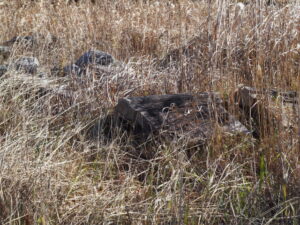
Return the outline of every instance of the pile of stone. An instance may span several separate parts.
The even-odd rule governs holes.
[[[28,74],[36,74],[39,66],[39,62],[37,58],[35,57],[28,57],[24,56],[14,59],[8,65],[9,58],[11,57],[13,50],[15,46],[21,47],[26,50],[34,48],[37,44],[37,38],[33,36],[16,36],[11,39],[1,44],[0,49],[0,63],[3,65],[0,65],[0,76],[4,75],[9,69],[11,69],[22,72]]]
[[[10,64],[7,63],[12,53],[14,46],[21,46],[25,49],[34,49],[40,43],[46,43],[48,46],[53,45],[57,42],[57,38],[51,35],[47,43],[44,37],[40,38],[36,36],[18,36],[14,37],[10,40],[3,43],[0,47],[0,76],[6,73],[9,69],[13,69],[21,72],[27,74],[37,74],[39,67],[40,63],[36,57],[29,57],[25,56],[14,59]],[[76,62],[66,66],[62,69],[53,66],[52,74],[59,74],[64,76],[69,75],[75,75],[80,76],[85,74],[89,71],[97,72],[100,73],[105,70],[105,67],[109,66],[115,62],[114,58],[109,54],[99,50],[89,50],[79,57]],[[39,39],[43,39],[42,41]]]
[[[224,103],[217,93],[209,92],[194,94],[157,95],[125,98],[120,99],[114,110],[113,114],[114,120],[122,121],[129,125],[132,134],[140,140],[144,140],[154,135],[162,137],[166,140],[184,140],[201,145],[205,144],[209,140],[218,132],[225,134],[238,135],[247,135],[252,134],[256,137],[261,137],[274,131],[270,130],[288,129],[292,132],[297,133],[299,128],[299,95],[295,92],[282,92],[274,90],[260,90],[242,85],[235,91],[235,102],[246,119],[239,121],[236,116],[228,112],[224,107]],[[99,50],[88,50],[74,62],[56,71],[61,73],[65,76],[85,77],[89,74],[103,74],[117,61],[109,54]],[[197,37],[181,48],[171,51],[160,63],[160,67],[173,67],[183,56],[190,60],[197,59],[201,57],[199,49],[205,46],[200,46],[201,40]],[[11,68],[22,73],[34,75],[38,73],[40,64],[37,58],[33,57],[19,57],[8,64],[0,65],[0,76],[4,74]],[[11,49],[14,44],[21,44],[31,49],[38,42],[36,38],[29,36],[23,37],[16,37],[4,43],[0,48],[1,61],[6,62],[11,55]]]

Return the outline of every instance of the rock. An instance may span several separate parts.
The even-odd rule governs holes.
[[[73,74],[76,75],[80,75],[82,70],[81,69],[80,67],[75,64],[70,64],[72,65],[65,66],[63,69],[63,74],[65,75],[69,75]]]
[[[108,66],[110,64],[114,62],[114,60],[112,56],[104,52],[97,50],[90,50],[81,56],[75,63],[76,65],[82,69],[85,68],[90,65]]]
[[[68,2],[67,0],[68,4],[76,3],[80,3],[82,1],[78,0],[68,0]],[[90,0],[91,3],[94,4],[96,3],[96,0]]]
[[[15,65],[14,65],[16,70],[19,70],[26,73],[33,74],[37,72],[37,68],[39,67],[39,62],[37,58],[33,57],[21,57],[15,61]]]
[[[239,85],[238,89],[235,92],[235,100],[244,114],[247,121],[248,125],[254,129],[256,137],[263,137],[271,134],[275,132],[275,130],[296,130],[298,125],[300,116],[299,102],[299,96],[297,92],[291,91],[287,92],[283,92],[275,90],[260,90],[250,87],[242,85]]]
[[[8,69],[9,68],[5,65],[0,65],[0,77],[6,73]]]
[[[136,136],[141,136],[145,138],[152,134],[160,134],[161,136],[173,139],[175,137],[180,138],[184,138],[190,142],[194,143],[203,144],[213,136],[217,130],[234,134],[235,133],[241,133],[248,134],[249,132],[245,126],[244,126],[223,108],[221,100],[216,93],[205,92],[195,95],[185,94],[163,95],[158,95],[139,97],[124,98],[119,100],[117,105],[115,108],[115,115],[131,125],[133,132]]]

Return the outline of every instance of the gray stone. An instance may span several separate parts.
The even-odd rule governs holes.
[[[205,92],[193,95],[189,94],[159,95],[126,98],[120,99],[115,109],[115,115],[130,124],[135,135],[146,137],[150,134],[158,134],[162,137],[174,139],[174,137],[187,140],[192,143],[204,144],[208,140],[212,138],[216,131],[223,131],[224,133],[239,134],[237,133],[250,134],[247,128],[242,124],[222,106],[222,101],[216,93],[208,92]]]
[[[6,73],[8,69],[9,68],[5,65],[0,65],[0,77]]]
[[[104,52],[97,50],[90,50],[82,55],[75,63],[78,67],[83,68],[81,69],[88,67],[86,66],[92,65],[107,66],[114,62],[114,60],[112,56]]]
[[[280,130],[289,130],[289,132],[294,131],[295,134],[299,123],[300,113],[299,102],[299,95],[296,91],[291,91],[265,90],[267,89],[261,90],[251,87],[246,86],[241,84],[235,92],[235,100],[237,104],[238,104],[246,119],[245,124],[247,124],[254,129],[254,136],[259,138],[260,137],[264,137]]]
[[[63,69],[63,74],[65,75],[69,75],[73,74],[76,75],[80,75],[81,71],[81,68],[75,64],[70,64],[72,65],[65,66]]]
[[[33,74],[37,72],[37,68],[39,67],[39,62],[37,58],[33,57],[21,57],[15,61],[15,69],[26,73]]]

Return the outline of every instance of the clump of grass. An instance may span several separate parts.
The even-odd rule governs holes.
[[[271,127],[275,131],[258,140],[242,136],[232,137],[218,134],[205,146],[190,146],[184,142],[165,143],[159,142],[139,148],[133,145],[128,134],[120,130],[114,130],[108,142],[100,125],[97,138],[90,138],[89,128],[99,120],[107,116],[120,98],[129,95],[161,94],[183,92],[217,91],[228,98],[228,111],[238,114],[231,98],[238,84],[242,83],[260,88],[300,91],[299,55],[300,31],[299,3],[293,1],[275,5],[264,4],[264,1],[254,1],[242,7],[234,1],[200,1],[180,0],[175,2],[167,1],[100,1],[93,4],[87,1],[71,4],[58,0],[52,3],[41,1],[7,1],[0,4],[0,21],[1,43],[16,35],[37,34],[44,37],[52,33],[59,40],[52,49],[40,43],[34,50],[13,47],[12,59],[22,55],[33,55],[39,58],[42,69],[48,73],[52,67],[67,65],[88,49],[95,48],[112,53],[118,60],[125,61],[121,69],[100,78],[91,75],[84,78],[47,76],[43,78],[24,75],[12,70],[0,78],[0,224],[147,224],[297,224],[300,214],[299,197],[299,139],[297,131]],[[175,66],[166,64],[163,68],[159,66],[170,52],[176,53]],[[152,152],[146,160],[137,153],[142,150]],[[190,40],[195,40],[193,47],[189,47]]]

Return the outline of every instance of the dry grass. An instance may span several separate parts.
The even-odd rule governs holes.
[[[91,47],[112,53],[116,59],[126,62],[117,73],[98,79],[91,78],[82,80],[68,77],[29,77],[10,70],[0,81],[0,224],[227,224],[300,224],[300,161],[299,134],[279,129],[258,141],[243,137],[225,137],[218,135],[204,148],[189,149],[185,143],[154,143],[142,150],[152,152],[150,160],[138,157],[137,151],[142,151],[132,145],[125,133],[116,130],[107,142],[101,129],[97,138],[91,138],[87,131],[89,127],[109,113],[119,97],[183,92],[218,91],[232,103],[233,92],[240,82],[262,88],[271,88],[300,91],[300,5],[296,2],[268,5],[259,0],[253,1],[242,9],[231,0],[205,1],[180,0],[176,1],[113,1],[105,0],[92,4],[88,1],[71,5],[62,0],[58,0],[51,4],[47,1],[7,1],[0,2],[0,41],[5,41],[16,35],[38,34],[42,36],[55,35],[59,41],[51,49],[41,43],[35,50],[25,50],[15,46],[12,58],[22,55],[33,55],[39,58],[43,70],[48,73],[53,65],[66,65]],[[167,65],[163,68],[157,66],[160,59],[170,51],[186,44],[195,37],[197,57],[191,60],[180,50],[176,52],[178,61],[175,66]],[[229,103],[229,110],[235,112],[235,106]],[[38,97],[41,90],[45,93]]]

